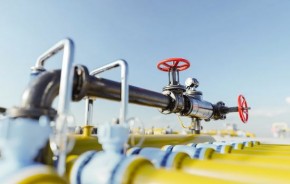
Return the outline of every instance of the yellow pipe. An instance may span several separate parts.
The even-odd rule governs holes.
[[[201,176],[189,174],[175,170],[163,169],[158,169],[154,167],[152,163],[148,160],[144,158],[140,157],[136,157],[136,159],[132,161],[126,169],[123,175],[122,176],[122,181],[119,183],[128,184],[144,184],[142,183],[151,184],[172,184],[181,183],[185,184],[190,183],[213,183],[217,184],[236,183],[240,183],[242,182],[235,181],[231,181],[222,179],[218,179],[205,176]]]
[[[288,152],[284,152],[277,150],[274,151],[274,150],[269,151],[265,150],[260,150],[254,149],[256,150],[250,149],[246,149],[242,150],[233,150],[232,149],[231,154],[238,154],[255,155],[271,155],[275,156],[288,157],[290,156],[290,153]]]
[[[220,160],[230,162],[234,162],[243,164],[246,163],[252,163],[258,165],[265,166],[269,166],[279,168],[286,168],[290,169],[290,158],[288,157],[270,156],[261,156],[253,155],[233,154],[222,154],[212,151],[211,153],[207,153],[205,156],[205,159]]]
[[[256,147],[248,148],[250,147],[245,147],[245,150],[253,150],[268,151],[274,151],[274,152],[276,151],[288,153],[287,152],[290,154],[290,148],[286,148],[274,147],[262,147],[254,146]]]
[[[17,184],[67,184],[70,183],[56,175],[41,174],[37,174],[33,176],[23,180]]]
[[[229,163],[225,161],[221,161],[199,160],[194,160],[189,158],[185,158],[180,165],[180,169],[185,172],[193,174],[198,174],[215,177],[223,179],[232,180],[236,180],[245,183],[289,183],[290,178],[288,169],[277,169],[269,167],[266,168],[253,165],[237,163]]]
[[[273,149],[277,150],[275,149],[280,150],[289,150],[290,152],[290,147],[286,146],[277,146],[273,145],[269,146],[271,145],[267,146],[261,145],[257,145],[254,147],[252,148],[261,149]]]
[[[252,141],[248,141],[247,143],[246,141],[245,147],[254,147],[255,145]]]
[[[262,166],[270,166],[280,168],[286,168],[290,169],[290,158],[289,156],[273,154],[271,155],[264,155],[246,154],[242,154],[232,153],[222,154],[217,152],[213,149],[208,148],[210,149],[206,149],[204,156],[204,159],[221,160],[229,162],[235,162],[243,164],[246,163],[253,163],[258,164]],[[237,151],[241,153],[246,150],[232,150],[233,152]]]
[[[85,152],[90,150],[94,150],[98,151],[102,150],[102,148],[98,141],[97,137],[93,136],[79,135],[73,134],[69,137],[75,140],[75,143],[73,149],[67,154],[70,155],[79,155]]]
[[[164,146],[169,144],[172,145],[182,145],[192,143],[211,142],[215,141],[211,136],[201,135],[196,135],[190,134],[186,135],[176,134],[168,134],[164,135],[146,135],[142,136],[142,135],[130,135],[129,142],[127,143],[130,143],[130,140],[131,136],[135,139],[135,142],[139,142],[144,136],[144,141],[142,145],[142,147],[155,147],[160,148]],[[133,146],[135,145],[130,145]]]
[[[236,149],[241,150],[245,148],[245,146],[241,143],[236,143],[236,146],[234,147],[237,147],[232,149]]]
[[[256,141],[253,143],[249,143],[248,146],[243,146],[243,144],[241,143],[236,143],[237,150],[253,150],[264,151],[283,152],[281,153],[285,152],[286,154],[288,151],[290,155],[290,146],[280,145],[271,145],[265,144],[267,145],[263,144],[263,145]]]
[[[24,170],[23,174],[20,175],[20,181],[17,181],[18,184],[41,184],[39,183],[46,184],[52,183],[57,184],[68,184],[68,181],[67,181],[59,176],[57,174],[52,168],[48,167],[44,167],[45,170],[43,171],[34,171],[32,175],[28,175],[32,173],[28,172],[25,172]],[[17,180],[17,175],[13,178],[16,180]],[[26,174],[29,176],[25,177],[25,175]]]
[[[260,143],[259,146],[273,146],[284,147],[288,147],[289,149],[290,145],[288,144],[270,144]]]
[[[239,162],[228,160],[200,160],[192,159],[184,153],[177,153],[173,160],[173,168],[180,169],[185,172],[197,175],[201,175],[215,177],[222,179],[231,180],[236,180],[241,181],[244,183],[271,183],[275,182],[282,183],[287,183],[290,178],[288,175],[290,167],[287,165],[284,167],[276,163],[276,165],[267,164],[267,162],[263,162],[263,164],[257,164],[254,162]],[[216,154],[212,149],[207,149],[205,153],[208,158],[210,154]]]
[[[73,165],[77,159],[78,159],[79,155],[69,155],[71,156],[67,156],[66,163],[66,170],[65,177],[68,181],[69,180],[71,171],[73,167]]]
[[[130,145],[131,141],[131,138],[133,138],[135,143],[137,143],[142,139],[144,138],[144,143],[140,146],[145,147],[155,147],[159,148],[163,146],[168,144],[172,145],[187,144],[191,143],[210,142],[214,141],[214,140],[211,136],[199,135],[184,135],[172,134],[168,134],[166,135],[130,135],[128,142],[130,146],[134,146],[135,145]],[[69,137],[75,140],[75,144],[73,148],[68,154],[69,155],[79,155],[87,151],[92,150],[100,151],[102,148],[101,144],[98,143],[98,139],[97,136],[91,135],[88,132],[90,127],[84,127],[84,135],[72,134]]]
[[[205,149],[205,150],[203,159],[207,160],[211,159],[212,160],[218,160],[243,164],[250,164],[252,163],[258,165],[267,167],[268,166],[274,167],[279,169],[280,168],[285,168],[290,169],[290,157],[271,155],[257,155],[237,154],[223,154],[216,152],[214,149],[210,148]]]
[[[282,149],[279,147],[261,147],[258,145],[256,145],[252,147],[252,144],[249,144],[249,146],[242,146],[244,145],[240,143],[236,143],[236,148],[232,147],[234,146],[224,145],[225,147],[224,152],[227,153],[247,154],[261,155],[265,155],[290,156],[290,147],[289,149],[287,148]],[[230,150],[229,148],[230,146]]]

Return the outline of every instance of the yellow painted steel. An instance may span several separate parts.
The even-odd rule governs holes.
[[[91,136],[91,133],[94,127],[94,126],[87,125],[83,127],[83,135],[86,136]]]
[[[219,132],[221,136],[228,136],[237,137],[238,135],[237,131],[231,130],[220,130]]]
[[[152,164],[145,159],[137,159],[129,165],[124,174],[122,183],[192,183],[192,181],[199,183],[203,182],[212,183],[231,183],[235,182],[248,183],[287,183],[290,179],[287,174],[290,170],[290,145],[259,144],[259,142],[250,143],[250,141],[249,145],[244,147],[240,145],[237,150],[227,150],[231,154],[220,154],[210,149],[205,155],[205,159],[212,159],[210,160],[193,160],[181,154],[174,159],[174,168],[179,168],[181,172],[171,170],[159,169],[154,168]],[[213,137],[201,135],[190,135],[169,134],[165,135],[131,135],[136,143],[145,138],[142,147],[161,147],[168,144],[175,145],[193,143],[210,142],[214,141]],[[82,153],[89,150],[102,150],[101,146],[98,142],[97,137],[90,134],[92,127],[84,127],[84,131],[83,135],[71,135],[75,140],[75,145],[73,149],[69,154],[67,161],[67,167],[68,173],[75,159]],[[185,175],[184,171],[190,173]],[[130,137],[129,144],[131,139]]]
[[[274,145],[257,145],[252,148],[254,149],[269,150],[274,150],[289,151],[290,153],[290,146],[286,146]]]
[[[35,173],[32,175],[28,175],[27,177],[23,177],[23,175],[21,181],[16,182],[19,184],[68,184],[69,182],[63,178],[57,175],[57,173],[51,168],[47,167],[46,172],[36,173]]]
[[[245,183],[288,183],[290,178],[289,172],[290,170],[289,164],[284,167],[282,166],[286,164],[281,163],[274,165],[268,164],[265,161],[262,165],[255,162],[242,162],[230,160],[202,160],[192,159],[188,156],[184,156],[185,152],[180,155],[175,156],[173,160],[173,167],[182,171],[187,172],[191,174],[205,176],[213,177],[221,179],[239,181]],[[207,149],[204,156],[208,157],[212,154],[220,154],[215,152],[211,149]]]
[[[19,182],[18,184],[67,184],[70,182],[68,182],[62,178],[56,175],[41,174],[37,174],[35,175],[30,177]]]
[[[290,153],[286,151],[282,152],[284,151],[276,150],[268,150],[252,149],[246,149],[242,150],[232,150],[231,153],[239,154],[254,155],[265,156],[269,155],[270,156],[272,155],[273,156],[290,157]]]
[[[98,140],[96,136],[89,136],[83,135],[73,134],[69,136],[70,138],[74,139],[75,143],[73,149],[67,154],[70,155],[79,155],[85,152],[90,150],[94,150],[98,151],[102,150],[101,144],[98,143]]]
[[[177,171],[162,169],[156,169],[148,160],[139,158],[135,160],[129,165],[124,174],[122,183],[192,183],[192,181],[199,183],[203,182],[210,183],[289,183],[290,178],[288,174],[290,170],[290,146],[282,145],[259,144],[259,142],[250,143],[244,147],[240,145],[237,150],[226,149],[229,154],[220,154],[209,148],[205,155],[205,160],[197,160],[191,159],[183,153],[179,154],[174,158],[173,167],[181,171]],[[168,134],[166,135],[131,135],[136,143],[145,138],[142,147],[161,147],[167,144],[175,145],[193,143],[208,142],[212,142],[213,138],[209,136],[193,135],[186,135]],[[67,160],[67,167],[68,173],[77,156],[86,151],[91,150],[101,150],[101,146],[98,142],[97,137],[90,135],[91,127],[85,127],[83,135],[72,135],[75,139],[76,144],[73,150],[71,151]]]
[[[129,146],[135,146],[130,144],[131,142],[131,138],[133,137],[135,143],[137,143],[141,140],[144,139],[144,140],[141,146],[144,147],[155,147],[159,148],[163,146],[168,144],[172,145],[185,144],[191,143],[210,142],[214,141],[214,140],[211,136],[201,135],[188,135],[172,134],[168,134],[166,135],[130,135],[130,137],[128,141]],[[88,132],[90,127],[84,127],[84,134],[80,135],[76,134],[71,134],[69,137],[75,140],[75,144],[73,148],[68,154],[69,155],[79,155],[85,152],[90,150],[94,150],[98,151],[102,150],[102,146],[98,143],[98,138],[94,135],[90,135],[90,132]]]
[[[216,152],[212,150],[207,152],[204,159],[218,160],[226,162],[232,162],[242,164],[249,163],[261,166],[277,168],[278,169],[282,168],[289,169],[290,171],[290,157],[285,157],[269,155],[265,156],[266,155],[260,156],[262,155],[256,155],[236,154],[221,154]]]
[[[245,147],[254,147],[254,143],[251,141],[247,142],[246,141]]]
[[[264,146],[269,147],[267,146],[281,147],[288,147],[289,149],[290,145],[290,144],[277,144],[279,143],[275,144],[270,144],[260,143],[259,146]]]
[[[286,149],[274,148],[270,148],[260,147],[254,146],[256,147],[248,148],[250,147],[245,147],[244,150],[247,151],[253,151],[268,152],[272,152],[273,154],[278,153],[276,154],[283,153],[288,153],[289,156],[290,152],[290,149]]]
[[[286,148],[290,148],[290,144],[269,144],[261,143],[258,141],[256,141],[260,144],[255,144],[255,146],[260,147],[277,147]]]
[[[233,153],[235,154],[229,152],[225,154],[217,153],[214,149],[208,148],[205,151],[203,159],[208,160],[218,160],[230,163],[243,164],[249,164],[250,167],[252,163],[263,167],[271,167],[279,169],[280,168],[290,169],[290,157],[281,156],[273,155],[263,155],[237,154]],[[230,149],[225,149],[228,150]]]
[[[227,136],[234,137],[238,137],[239,135],[237,131],[233,130],[209,130],[207,131],[203,131],[202,134],[206,135],[210,135],[214,136],[218,135],[224,137],[229,137]],[[246,138],[247,136],[248,138],[250,137],[252,138],[257,136],[253,133],[249,132],[244,132]]]
[[[145,184],[143,183],[150,184],[173,184],[180,183],[184,184],[191,183],[213,183],[217,184],[238,183],[242,183],[240,182],[231,180],[218,179],[205,176],[200,176],[186,173],[171,169],[172,170],[166,169],[159,169],[155,168],[151,162],[141,157],[136,157],[136,159],[132,161],[126,169],[123,175],[122,174],[122,179],[121,183],[126,184]]]
[[[241,150],[245,148],[244,144],[241,143],[236,143],[236,148],[235,149],[237,149],[237,150]],[[234,149],[234,148],[233,148]]]
[[[72,167],[73,167],[73,165],[79,156],[80,155],[71,155],[67,157],[66,162],[66,172],[65,177],[68,181],[69,180]]]
[[[239,181],[245,183],[289,183],[290,178],[289,173],[289,169],[278,169],[269,167],[265,167],[257,166],[254,164],[248,165],[250,164],[234,163],[230,163],[223,161],[201,160],[194,160],[189,158],[185,158],[181,163],[179,169],[186,172],[197,175],[197,174],[202,175],[214,177],[222,179]]]
[[[197,135],[189,134],[185,135],[177,134],[168,134],[164,135],[145,135],[144,138],[144,143],[143,141],[142,147],[155,147],[160,148],[164,146],[169,144],[172,145],[186,144],[193,143],[207,142],[211,142],[215,141],[211,136],[201,135]],[[129,135],[131,136],[129,137],[134,136],[135,142],[139,142],[139,140],[143,138],[143,136],[141,135]]]

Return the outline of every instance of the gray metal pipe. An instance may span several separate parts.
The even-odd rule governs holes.
[[[14,107],[7,110],[7,115],[11,117],[21,117],[38,118],[42,115],[47,115],[52,118],[56,115],[56,111],[51,107],[53,101],[59,92],[60,79],[61,71],[59,70],[52,71],[46,71],[42,73],[29,83],[22,96],[21,105],[20,107]]]
[[[135,104],[153,107],[160,108],[167,108],[171,103],[171,98],[160,93],[141,88],[129,85],[129,102]],[[101,78],[97,78],[92,76],[90,78],[90,85],[88,85],[87,92],[87,96],[102,98],[113,100],[120,101],[121,97],[121,86],[119,82],[117,82]]]
[[[38,118],[42,115],[47,115],[51,118],[55,118],[56,112],[51,106],[53,101],[59,92],[61,70],[56,70],[54,71],[47,71],[43,72],[32,81],[23,93],[21,106],[12,108],[7,110],[7,115],[11,117],[21,117]],[[79,101],[85,97],[111,99],[109,100],[121,101],[121,83],[105,79],[91,76],[85,66],[77,65],[74,70],[73,87],[73,92],[72,96],[68,98],[74,101]],[[184,103],[181,103],[182,108],[174,113],[180,113],[186,116],[195,117],[202,119],[224,119],[226,114],[230,112],[235,112],[239,109],[236,107],[230,107],[230,108],[218,103],[214,105],[208,102],[199,100],[189,96],[181,98],[189,99]],[[177,103],[176,98],[145,89],[133,86],[129,86],[129,102],[135,104],[158,108],[172,112]]]
[[[38,118],[42,115],[47,115],[51,118],[55,118],[56,112],[51,106],[53,101],[59,92],[61,70],[55,70],[53,71],[46,71],[42,73],[33,80],[28,86],[25,90],[22,96],[22,102],[20,107],[15,107],[8,110],[7,115],[11,117],[23,117]],[[121,97],[121,83],[105,79],[99,78],[94,77],[89,75],[87,68],[83,66],[76,66],[74,71],[73,86],[73,95],[69,98],[75,101],[78,101],[87,96],[99,98],[103,98],[113,100],[120,101]],[[153,107],[160,108],[168,108],[171,104],[171,98],[160,93],[133,86],[129,86],[129,102],[131,103]]]

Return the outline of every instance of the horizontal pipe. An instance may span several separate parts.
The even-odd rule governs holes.
[[[225,161],[200,160],[196,160],[188,158],[185,158],[180,165],[180,170],[190,174],[194,174],[203,173],[210,177],[211,176],[217,177],[217,178],[221,179],[237,181],[243,183],[283,183],[287,183],[289,180],[289,176],[286,174],[289,173],[289,169],[285,168],[279,168],[271,166],[265,164],[264,166],[259,165],[255,165],[252,163],[244,163]]]
[[[285,157],[289,157],[290,155],[290,153],[288,151],[272,150],[261,150],[255,149],[257,150],[250,149],[246,149],[248,150],[232,150],[231,154],[232,153],[240,154],[251,155],[257,155],[266,156],[264,155],[272,156]]]
[[[164,184],[189,183],[214,183],[218,184],[235,183],[234,181],[226,180],[210,177],[192,174],[190,174],[176,170],[171,169],[155,168],[149,161],[144,159],[145,158],[139,158],[130,163],[122,174],[120,183],[131,184],[137,184],[146,183],[151,184],[155,183]]]
[[[171,98],[160,93],[133,86],[129,85],[129,102],[135,104],[153,107],[160,108],[166,108],[170,105],[171,101]],[[121,84],[118,82],[113,81],[101,78],[97,78],[92,76],[89,78],[89,82],[86,95],[92,97],[104,98],[112,100],[120,101],[121,97]]]
[[[54,118],[57,112],[51,107],[54,100],[59,93],[61,70],[55,70],[53,71],[47,71],[43,72],[33,80],[30,83],[23,93],[20,107],[14,107],[8,110],[8,116],[16,118],[17,117],[28,117],[37,119],[42,115],[47,115],[51,118]],[[75,101],[79,101],[87,96],[99,98],[103,98],[120,101],[121,97],[121,84],[110,80],[98,78],[90,75],[86,67],[80,65],[75,67],[74,73],[73,84],[73,92],[72,97],[69,98]],[[171,103],[171,98],[160,93],[155,92],[133,86],[129,86],[129,102],[131,103],[153,107],[160,108],[168,108]]]
[[[205,159],[215,160],[226,161],[234,161],[234,162],[243,164],[244,163],[251,163],[257,165],[262,165],[262,166],[266,165],[274,167],[285,168],[285,167],[289,169],[289,166],[288,166],[290,162],[289,156],[284,156],[266,155],[245,154],[223,154],[215,152],[213,152],[209,155],[207,155]]]

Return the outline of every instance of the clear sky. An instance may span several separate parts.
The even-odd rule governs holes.
[[[290,0],[218,0],[206,0],[202,1],[186,0],[182,1],[174,0],[124,0],[120,1],[106,0],[101,1],[95,0],[29,1],[0,1],[0,81],[1,85],[0,100],[0,106],[9,107],[19,105],[22,93],[29,80],[30,67],[34,64],[39,55],[62,38],[69,37],[73,39],[76,45],[75,54],[75,63],[85,65],[91,70],[120,58],[128,60],[130,73],[129,84],[156,91],[162,91],[162,87],[168,83],[167,74],[156,69],[156,65],[158,61],[171,57],[182,57],[188,59],[191,63],[191,68],[180,74],[182,84],[187,77],[196,77],[200,83],[199,89],[204,93],[204,100],[214,103],[221,100],[229,106],[235,106],[237,102],[237,96],[243,93],[251,107],[249,122],[245,125],[240,122],[237,114],[228,115],[227,120],[206,122],[202,124],[207,128],[222,128],[225,122],[237,123],[241,129],[252,131],[261,136],[269,136],[271,132],[271,123],[276,122],[286,122],[290,126],[290,105],[286,100],[290,93]],[[133,105],[129,105],[129,116],[135,116],[142,120],[147,127],[154,126],[165,127],[168,123],[173,127],[181,129],[175,115],[164,116],[155,109]],[[119,113],[119,103],[100,99],[95,102],[94,117],[95,124],[109,121]],[[72,104],[72,111],[76,120],[76,124],[82,124],[84,117],[84,102]],[[49,69],[60,68],[60,56],[46,63]],[[102,76],[115,80],[119,80],[119,69]]]

